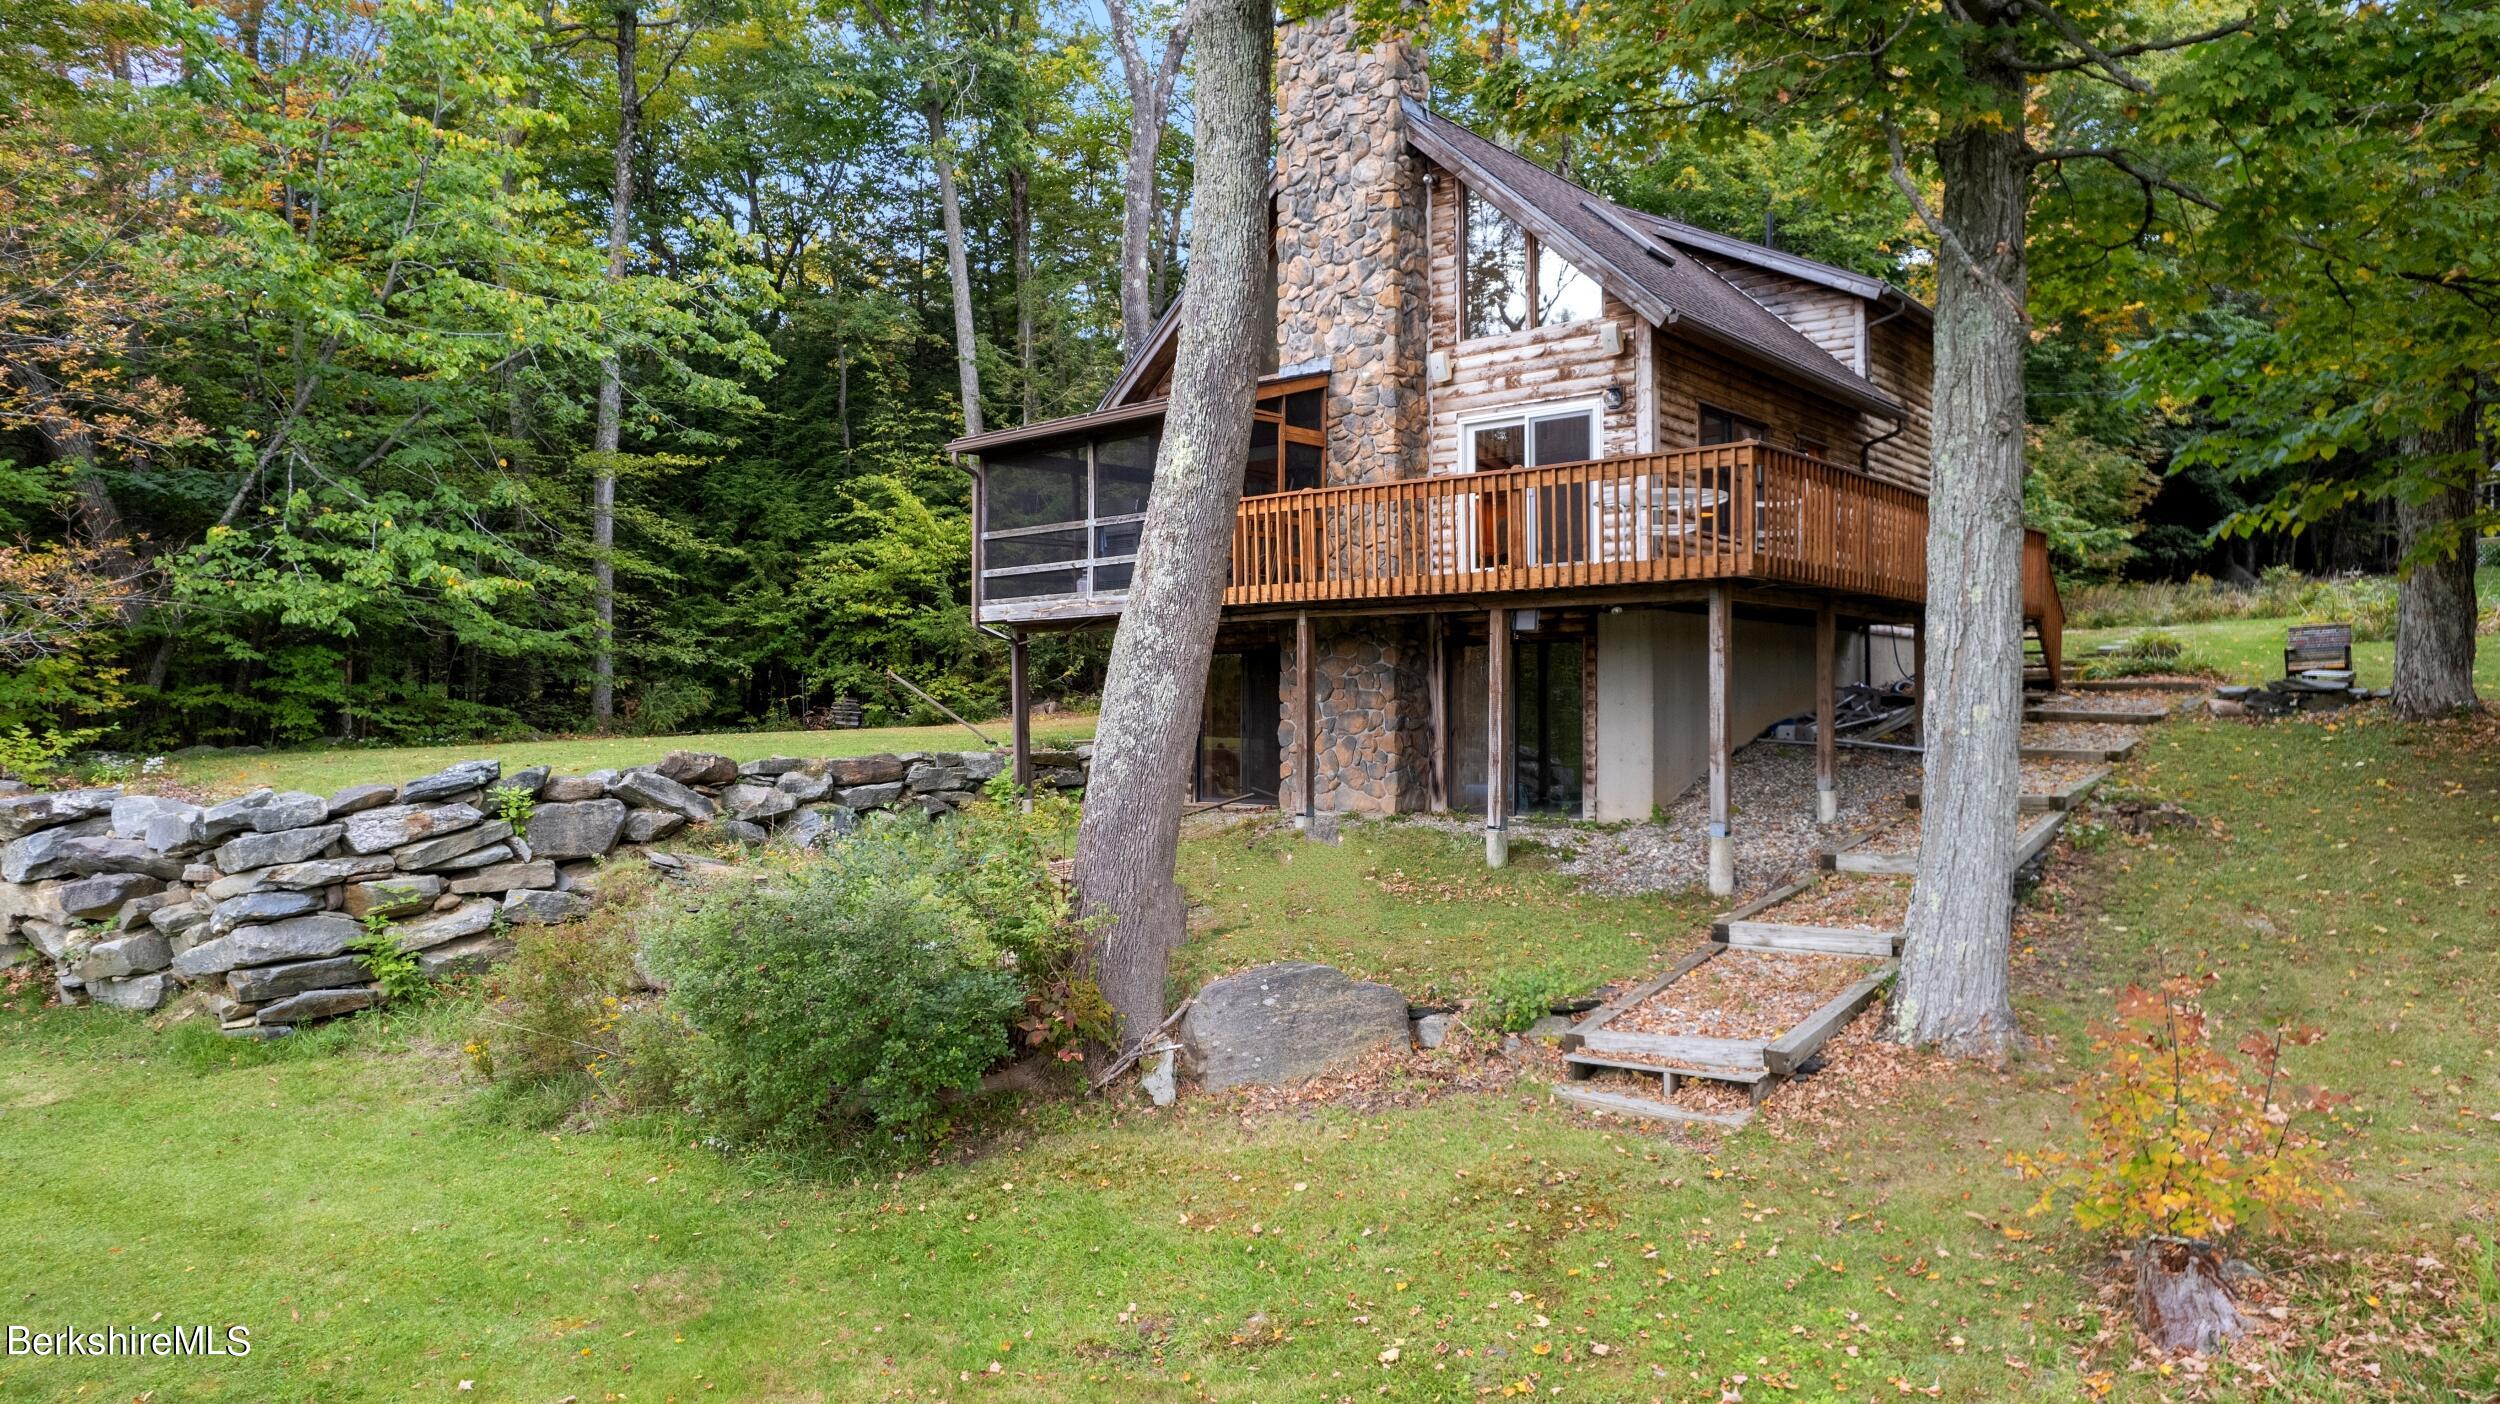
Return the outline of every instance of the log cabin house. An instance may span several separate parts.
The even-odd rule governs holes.
[[[1279,35],[1273,362],[1259,386],[1221,629],[1204,704],[1193,797],[1283,804],[1306,819],[1327,812],[1482,811],[1490,862],[1503,861],[1509,815],[1534,812],[1641,821],[1703,777],[1711,783],[1712,886],[1729,885],[1728,751],[1780,718],[1830,706],[1836,678],[1884,681],[1915,672],[1923,594],[1931,359],[1929,309],[1883,281],[1612,204],[1427,109],[1419,60],[1397,40],[1363,46],[1343,11],[1285,25]],[[1178,305],[1092,412],[957,440],[975,478],[974,614],[1012,640],[1018,766],[1027,773],[1023,639],[1033,631],[1114,625],[1132,576],[1180,318]],[[2026,539],[2024,612],[2053,667],[2061,615],[2041,538]],[[1825,818],[1837,813],[1829,745],[1817,770]]]

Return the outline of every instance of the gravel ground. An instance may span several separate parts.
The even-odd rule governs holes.
[[[2121,691],[2059,692],[2032,699],[2026,704],[2053,709],[2087,712],[2131,713],[2141,711],[2168,711],[2181,707],[2188,695],[2173,691],[2149,689],[2134,689]]]
[[[2141,735],[2142,728],[2114,723],[2025,723],[2021,728],[2020,745],[2028,747],[2113,750],[2125,746]]]
[[[1877,962],[1836,956],[1730,951],[1719,955],[1607,1022],[1607,1030],[1677,1036],[1769,1041],[1787,1032],[1873,968]]]
[[[1905,753],[1842,748],[1837,755],[1842,819],[1828,830],[1816,822],[1813,748],[1758,742],[1739,750],[1732,759],[1730,778],[1737,890],[1729,905],[1745,902],[1814,869],[1814,851],[1832,838],[1865,828],[1885,826],[1909,811],[1902,797],[1915,783],[1917,756]],[[1707,782],[1697,782],[1665,810],[1663,821],[1602,827],[1585,823],[1535,818],[1513,818],[1513,837],[1546,845],[1567,856],[1559,870],[1580,878],[1588,889],[1616,895],[1681,890],[1707,881]],[[1416,821],[1480,836],[1481,818],[1458,814],[1420,817]]]

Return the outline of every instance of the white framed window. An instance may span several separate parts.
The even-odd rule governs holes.
[[[1521,467],[1536,467],[1594,459],[1602,456],[1600,404],[1594,400],[1526,406],[1464,418],[1460,424],[1460,455],[1453,471],[1465,473]]]
[[[1532,328],[1594,319],[1602,314],[1602,294],[1596,283],[1487,201],[1468,190],[1462,198],[1463,267],[1461,273],[1462,339],[1496,337]]]

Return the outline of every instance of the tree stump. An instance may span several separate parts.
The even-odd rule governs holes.
[[[2170,1237],[2147,1238],[2136,1254],[2138,1323],[2152,1342],[2162,1350],[2214,1354],[2245,1329],[2226,1278],[2224,1257],[2215,1245],[2205,1241]]]

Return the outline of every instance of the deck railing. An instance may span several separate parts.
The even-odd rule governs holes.
[[[1228,604],[1251,605],[1536,591],[1729,578],[1754,578],[1913,602],[1925,596],[1926,503],[1917,492],[1788,450],[1749,442],[1560,465],[1317,489],[1244,499],[1237,520]],[[2026,611],[2047,593],[2043,545],[2037,582],[2026,552]]]

